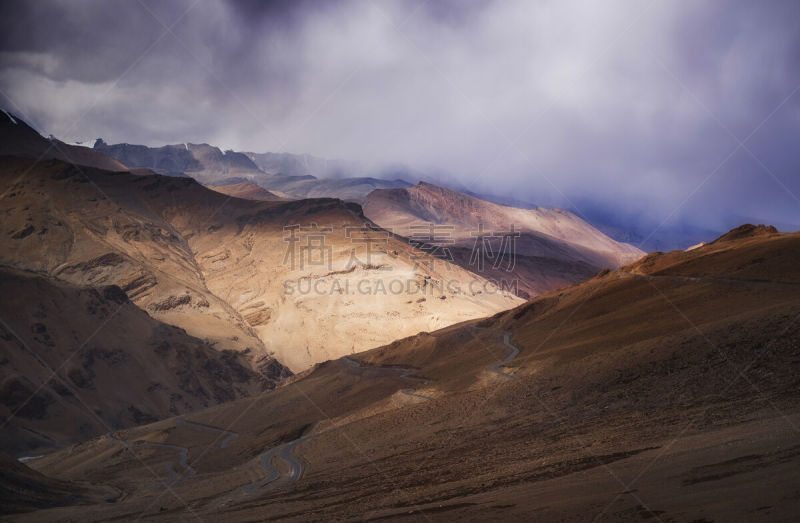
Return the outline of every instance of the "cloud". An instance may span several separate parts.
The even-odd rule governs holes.
[[[800,33],[796,26],[800,3],[584,1],[376,2],[198,2],[178,2],[31,2],[4,3],[0,26],[0,88],[4,104],[29,116],[40,130],[71,140],[95,138],[140,143],[208,142],[239,150],[304,152],[377,164],[405,163],[423,169],[443,169],[458,182],[480,191],[499,192],[535,202],[581,207],[587,202],[655,223],[668,218],[724,227],[743,216],[784,223],[800,224],[800,157],[795,144],[800,124],[800,93],[790,96],[800,83]]]

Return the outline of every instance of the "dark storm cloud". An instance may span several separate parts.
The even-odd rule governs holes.
[[[650,2],[412,1],[380,2],[257,1],[187,2],[4,2],[0,18],[0,103],[29,117],[38,128],[68,140],[96,138],[151,144],[204,141],[242,150],[305,152],[381,165],[400,162],[424,169],[440,169],[473,190],[503,193],[535,202],[581,207],[591,202],[615,213],[657,223],[669,217],[722,228],[743,217],[800,224],[800,163],[797,142],[800,120],[800,81],[799,2]],[[768,117],[760,129],[735,150]]]

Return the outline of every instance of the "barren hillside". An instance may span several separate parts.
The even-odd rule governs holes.
[[[377,190],[367,197],[364,204],[365,215],[380,225],[397,233],[429,244],[432,251],[449,257],[462,267],[496,279],[518,279],[525,296],[534,296],[589,278],[605,267],[614,268],[637,259],[645,253],[631,245],[614,241],[574,214],[560,209],[524,209],[501,205],[424,182],[410,188]],[[485,247],[492,258],[481,266],[474,258],[475,250]],[[426,232],[425,224],[432,224],[431,232]]]
[[[272,387],[290,372],[273,360],[257,374],[243,354],[233,351],[218,351],[211,344],[188,335],[181,329],[159,322],[134,305],[118,286],[82,287],[37,274],[2,267],[0,271],[0,292],[5,298],[0,304],[0,344],[3,356],[0,366],[0,412],[4,421],[0,435],[5,452],[36,454],[40,448],[62,447],[106,432],[197,410],[226,401],[249,396]]]
[[[461,268],[437,260],[371,225],[361,214],[360,207],[332,199],[304,200],[291,202],[261,202],[231,198],[204,187],[189,178],[113,173],[51,161],[35,164],[28,160],[5,158],[0,163],[0,185],[7,195],[0,203],[3,216],[0,262],[11,266],[44,274],[81,285],[119,285],[134,303],[158,320],[183,328],[189,334],[213,344],[219,350],[229,349],[246,353],[256,368],[269,364],[273,356],[297,372],[317,362],[384,344],[398,337],[429,330],[512,307],[520,301]]]
[[[791,519],[798,509],[795,471],[800,462],[796,429],[800,418],[797,371],[800,304],[797,290],[798,266],[786,264],[800,254],[800,235],[749,230],[692,251],[654,255],[649,262],[610,272],[491,317],[400,340],[362,354],[325,363],[272,392],[213,408],[188,418],[193,424],[173,419],[95,440],[31,463],[38,471],[65,480],[85,476],[100,485],[112,482],[130,494],[125,501],[80,510],[89,521],[117,517],[174,518],[193,515],[224,520],[296,518],[497,519],[543,518],[568,520],[654,518],[668,520]],[[184,449],[188,460],[171,479],[148,471],[137,459],[153,467],[177,462],[176,453],[159,450],[143,442],[165,443]],[[69,517],[78,511],[67,508],[35,513],[38,521]],[[122,450],[121,441],[134,445],[136,457]],[[156,488],[168,478],[170,490]]]

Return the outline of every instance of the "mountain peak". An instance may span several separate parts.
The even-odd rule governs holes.
[[[731,230],[727,233],[719,237],[715,242],[731,241],[750,237],[767,236],[765,235],[775,234],[779,232],[774,226],[761,224],[757,225],[749,224],[745,224]]]

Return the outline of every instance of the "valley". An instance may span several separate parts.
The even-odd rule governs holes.
[[[800,151],[800,2],[540,2],[520,0],[436,1],[2,0],[0,15],[0,522],[506,522],[796,522],[800,513]]]
[[[120,518],[280,519],[387,518],[410,520],[517,518],[536,512],[546,519],[587,518],[729,519],[737,514],[784,519],[798,507],[792,479],[800,455],[796,444],[798,389],[792,362],[797,361],[800,308],[797,267],[790,264],[800,252],[800,236],[749,225],[693,251],[654,255],[486,318],[407,338],[354,356],[324,362],[269,391],[192,414],[118,432],[115,438],[100,437],[27,463],[36,470],[65,482],[84,478],[128,493],[121,502],[35,512],[36,520],[60,520],[79,510],[85,520]],[[221,449],[223,433],[185,425],[182,419],[237,434]],[[187,448],[189,472],[169,449],[155,444]],[[171,489],[152,491],[151,486],[171,479]],[[116,438],[128,441],[134,452],[124,450]]]

